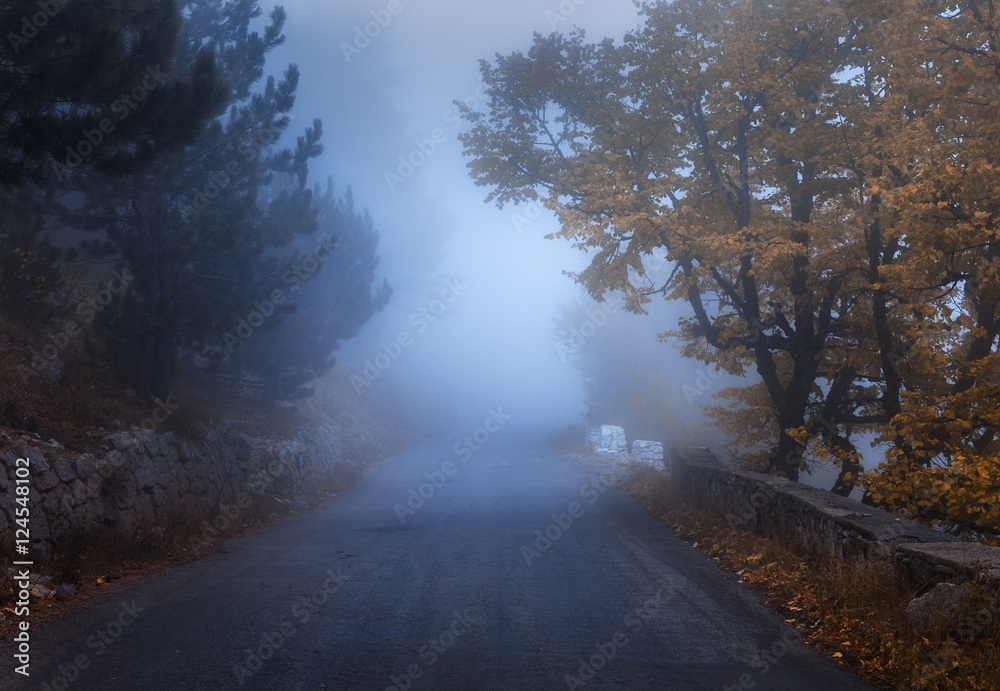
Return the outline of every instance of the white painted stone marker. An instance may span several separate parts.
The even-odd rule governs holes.
[[[598,451],[606,453],[627,453],[627,447],[624,429],[622,427],[611,425],[601,425],[601,443]]]
[[[631,454],[634,461],[646,464],[658,468],[663,466],[664,452],[663,444],[660,442],[644,440],[633,440]]]

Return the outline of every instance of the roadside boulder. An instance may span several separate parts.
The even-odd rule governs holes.
[[[51,597],[55,595],[55,590],[51,589],[44,585],[38,584],[30,586],[30,591],[36,598]]]
[[[939,583],[925,594],[915,598],[907,605],[906,617],[914,627],[924,629],[933,629],[953,616],[961,603],[962,598],[969,588],[968,584],[957,585],[950,583]]]

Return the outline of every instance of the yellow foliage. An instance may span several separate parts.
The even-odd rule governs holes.
[[[541,198],[559,213],[561,237],[591,252],[591,265],[574,276],[598,299],[611,290],[624,294],[627,307],[639,313],[654,295],[687,302],[692,312],[674,333],[682,352],[733,374],[756,373],[756,380],[718,395],[726,403],[708,411],[734,441],[731,450],[749,465],[795,477],[808,459],[825,459],[842,467],[839,488],[847,492],[858,478],[858,456],[852,441],[859,433],[876,432],[887,451],[884,464],[862,478],[873,499],[923,519],[998,535],[1000,392],[1000,117],[1000,35],[989,13],[973,2],[945,4],[914,0],[826,3],[679,0],[642,4],[644,23],[621,43],[587,43],[581,33],[537,37],[531,49],[483,65],[491,112],[463,111],[472,128],[463,138],[472,175],[498,204]],[[653,284],[642,270],[642,257],[655,251],[677,267],[666,284]]]

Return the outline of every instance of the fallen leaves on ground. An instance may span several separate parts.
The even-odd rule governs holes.
[[[1000,607],[996,595],[978,591],[940,631],[916,632],[903,615],[912,595],[888,564],[861,566],[821,557],[800,555],[773,540],[729,525],[723,518],[689,505],[687,497],[673,491],[667,478],[654,470],[639,473],[628,489],[648,510],[672,528],[676,534],[713,558],[723,569],[734,573],[745,587],[760,593],[768,606],[797,631],[803,641],[836,659],[842,665],[880,688],[928,691],[1000,691]],[[958,645],[964,630],[968,644]]]

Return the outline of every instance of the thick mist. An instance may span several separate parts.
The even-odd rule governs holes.
[[[463,128],[454,100],[476,108],[484,107],[478,61],[528,47],[533,32],[569,31],[575,24],[598,34],[620,35],[637,23],[634,7],[627,1],[592,3],[419,3],[349,2],[332,4],[299,0],[288,3],[287,43],[271,59],[272,70],[296,62],[302,73],[294,128],[319,116],[323,121],[326,154],[312,165],[309,177],[320,181],[331,175],[338,189],[351,186],[358,206],[370,208],[381,235],[379,273],[395,288],[391,303],[338,351],[333,377],[348,382],[360,397],[380,391],[404,402],[404,413],[428,426],[444,429],[473,423],[498,404],[521,425],[547,427],[580,421],[586,407],[579,369],[560,353],[553,331],[560,304],[587,299],[581,288],[562,272],[583,269],[588,257],[565,242],[543,239],[558,228],[554,216],[543,210],[486,205],[485,192],[470,180],[457,136]],[[653,348],[666,353],[672,348],[650,341]]]
[[[470,180],[458,136],[465,128],[454,102],[486,109],[478,62],[530,47],[532,35],[584,29],[593,41],[606,36],[618,39],[639,22],[635,7],[628,0],[494,3],[440,2],[431,3],[291,0],[288,4],[287,42],[268,63],[274,71],[295,62],[303,72],[295,112],[296,126],[322,117],[326,152],[310,169],[311,180],[332,179],[339,190],[350,185],[358,205],[370,209],[381,234],[379,280],[386,277],[395,289],[391,303],[336,352],[337,364],[329,377],[363,397],[380,393],[401,404],[401,418],[436,432],[474,425],[491,407],[504,406],[518,426],[547,429],[580,422],[589,411],[592,422],[617,422],[668,442],[720,447],[728,441],[723,431],[708,425],[700,406],[717,403],[712,396],[727,386],[747,383],[682,355],[659,334],[674,329],[687,310],[655,296],[645,315],[624,314],[613,294],[600,306],[564,273],[585,268],[589,255],[564,241],[543,238],[559,228],[553,214],[539,207],[498,207],[484,203],[485,191]],[[607,378],[616,380],[629,399],[602,417],[602,401],[587,400],[585,367],[566,348],[566,333],[556,333],[559,319],[568,328],[589,326],[593,308],[613,313],[596,338],[606,340],[605,355],[632,368],[627,372],[604,366]],[[826,487],[836,474],[830,464],[816,463],[802,481]],[[646,268],[654,275],[668,270],[661,259],[650,257]]]

